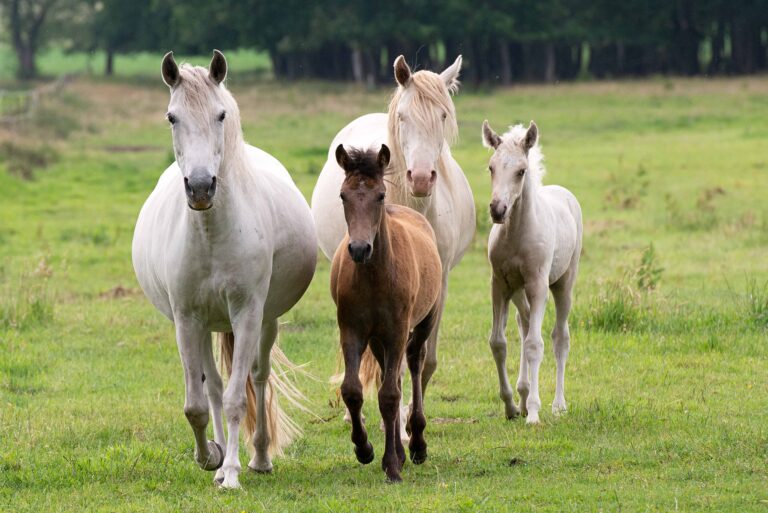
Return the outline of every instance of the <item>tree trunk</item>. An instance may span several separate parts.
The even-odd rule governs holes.
[[[556,60],[555,47],[554,43],[550,42],[546,44],[546,56],[545,75],[544,77],[546,82],[555,82],[556,78]]]
[[[15,48],[19,63],[19,66],[17,72],[17,77],[21,80],[27,80],[37,78],[37,71],[35,55],[35,50],[33,46],[26,44],[22,44]]]
[[[105,68],[104,72],[105,76],[113,76],[114,72],[114,50],[111,48],[107,48]]]
[[[499,42],[500,60],[500,77],[502,85],[512,85],[512,69],[509,45],[506,40],[502,38]]]

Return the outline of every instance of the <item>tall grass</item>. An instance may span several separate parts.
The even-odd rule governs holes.
[[[0,283],[0,327],[19,331],[28,329],[32,327],[47,324],[53,320],[55,300],[53,295],[49,288],[49,279],[52,271],[43,257],[34,272],[22,274],[14,283]]]

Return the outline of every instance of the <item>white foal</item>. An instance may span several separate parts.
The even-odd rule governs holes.
[[[543,156],[537,142],[538,130],[533,120],[527,130],[521,125],[514,126],[505,134],[499,137],[485,120],[482,132],[484,145],[495,150],[489,162],[492,183],[492,197],[490,211],[494,224],[489,237],[488,253],[493,271],[492,283],[493,325],[489,341],[496,364],[499,378],[500,396],[504,403],[507,418],[512,418],[522,413],[527,416],[527,424],[538,423],[541,404],[538,385],[540,364],[543,358],[543,342],[541,331],[549,288],[553,293],[556,309],[556,321],[552,337],[557,370],[555,398],[551,410],[556,414],[566,410],[564,391],[564,371],[570,344],[568,317],[571,306],[571,295],[577,273],[582,244],[582,212],[574,195],[564,188],[556,185],[542,186]],[[505,333],[510,299],[517,307],[517,322],[521,340],[521,354],[517,390],[520,395],[520,409],[515,405],[505,366],[507,347]]]
[[[162,62],[162,75],[171,92],[167,116],[171,126],[176,161],[164,173],[144,205],[137,220],[132,249],[133,263],[138,281],[150,301],[175,324],[178,347],[184,369],[186,392],[184,411],[195,435],[195,458],[200,468],[217,471],[214,480],[226,489],[239,487],[239,434],[242,421],[255,430],[252,442],[256,450],[248,467],[265,473],[272,469],[270,454],[279,453],[298,430],[279,409],[271,388],[296,393],[291,384],[270,375],[272,350],[278,333],[278,318],[300,299],[314,275],[317,243],[312,218],[308,205],[283,166],[271,156],[243,142],[237,103],[223,84],[227,67],[225,57],[216,50],[209,69],[185,65],[179,68],[169,52]],[[210,332],[220,332],[223,359],[232,372],[225,391],[214,361]],[[214,441],[205,440],[210,408],[214,422]],[[222,420],[222,408],[228,421],[226,440]]]

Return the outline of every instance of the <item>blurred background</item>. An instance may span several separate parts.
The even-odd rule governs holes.
[[[460,52],[465,58],[463,77],[468,82],[507,85],[511,83],[669,74],[689,76],[757,73],[768,67],[768,5],[762,0],[636,0],[617,2],[610,0],[551,0],[463,1],[398,0],[393,2],[322,0],[307,2],[292,0],[276,1],[72,0],[1,0],[3,32],[0,42],[0,76],[24,79],[75,71],[106,75],[139,73],[147,62],[141,54],[173,50],[187,55],[208,54],[212,48],[247,50],[246,68],[284,79],[317,78],[374,83],[389,82],[391,63],[398,54],[405,54],[414,66],[437,68]]]

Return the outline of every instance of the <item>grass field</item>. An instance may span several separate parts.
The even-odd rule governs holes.
[[[284,318],[280,342],[290,358],[321,379],[298,378],[320,420],[297,413],[306,434],[276,461],[273,475],[242,474],[243,490],[223,493],[193,461],[193,436],[183,414],[183,377],[171,326],[138,291],[129,257],[136,213],[172,156],[165,114],[167,91],[158,79],[145,85],[79,79],[58,98],[47,101],[32,120],[0,129],[0,355],[0,510],[5,511],[734,511],[768,511],[768,203],[768,79],[675,80],[520,87],[492,93],[464,92],[455,97],[462,138],[453,151],[475,191],[479,222],[475,245],[452,275],[440,346],[440,364],[426,399],[428,459],[421,467],[406,462],[401,486],[386,485],[379,464],[383,435],[371,429],[377,460],[365,468],[356,463],[338,396],[325,379],[335,370],[337,339],[334,310],[328,291],[328,263],[321,259],[313,284],[300,304]],[[489,225],[487,151],[480,146],[480,124],[486,116],[498,130],[508,123],[536,119],[549,166],[545,182],[566,185],[581,199],[585,220],[585,247],[572,318],[572,345],[566,376],[567,416],[556,419],[548,413],[554,390],[554,362],[548,337],[553,315],[548,311],[541,381],[543,422],[539,428],[504,419],[488,338],[490,328],[489,269],[484,252]],[[344,85],[249,82],[238,75],[238,60],[230,57],[232,88],[241,106],[246,139],[281,159],[308,198],[335,132],[356,115],[386,108],[389,90],[366,92]],[[509,368],[515,377],[519,340],[510,332]],[[373,400],[364,407],[370,426],[378,426],[378,411]]]

